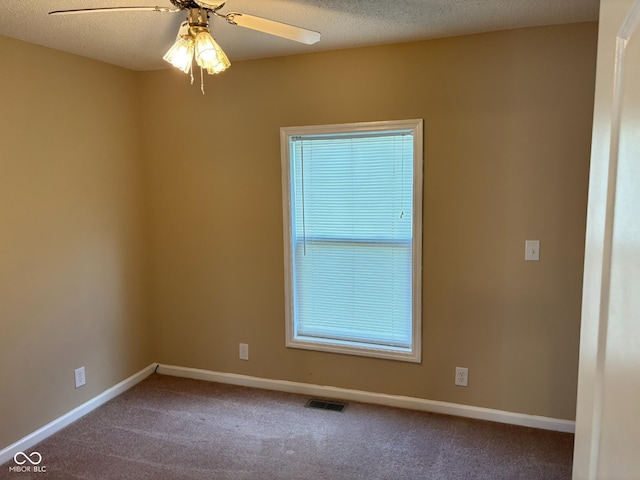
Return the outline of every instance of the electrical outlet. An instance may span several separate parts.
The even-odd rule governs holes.
[[[249,360],[249,348],[248,344],[239,343],[239,358],[242,360]]]
[[[456,367],[455,385],[467,387],[468,385],[468,368],[460,367]]]
[[[85,367],[81,367],[75,370],[75,388],[78,388],[83,386],[86,384]]]

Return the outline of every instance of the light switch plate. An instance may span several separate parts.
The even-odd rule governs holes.
[[[525,240],[525,261],[540,261],[540,240]]]

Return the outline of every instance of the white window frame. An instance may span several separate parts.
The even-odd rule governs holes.
[[[383,358],[417,363],[421,363],[422,323],[422,229],[423,177],[423,119],[413,119],[412,120],[386,121],[312,126],[282,127],[280,131],[281,149],[285,266],[286,338],[286,347],[293,348]],[[294,315],[295,309],[294,286],[294,276],[292,256],[292,233],[291,156],[291,137],[324,134],[343,134],[365,132],[382,132],[391,130],[411,130],[413,137],[413,210],[412,239],[412,344],[410,348],[403,349],[394,347],[378,346],[335,340],[324,339],[304,340],[295,338]]]

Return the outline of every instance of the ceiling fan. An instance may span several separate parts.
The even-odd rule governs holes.
[[[201,70],[201,90],[204,95],[203,71],[209,74],[217,74],[227,69],[231,64],[226,55],[216,41],[212,38],[209,22],[210,15],[224,19],[229,24],[243,27],[303,43],[311,45],[319,41],[321,34],[318,32],[261,17],[238,12],[223,13],[219,12],[225,5],[226,1],[206,0],[170,0],[171,4],[177,8],[153,6],[108,7],[51,11],[49,15],[61,15],[126,11],[150,11],[164,13],[187,12],[187,20],[181,24],[174,44],[162,58],[185,73],[191,73],[191,80],[193,84],[193,58]]]

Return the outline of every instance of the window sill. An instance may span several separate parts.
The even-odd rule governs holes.
[[[389,347],[380,346],[363,343],[350,342],[334,340],[325,340],[317,338],[310,339],[299,338],[297,339],[288,339],[286,344],[287,348],[293,348],[351,355],[386,359],[416,363],[421,363],[421,355],[419,351],[413,351],[409,348]]]

